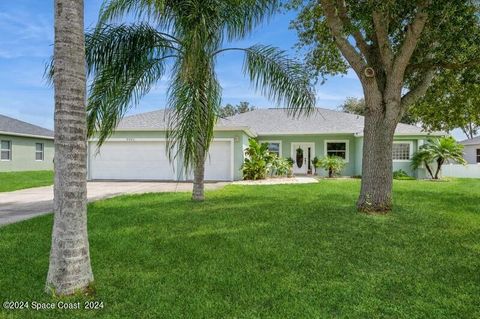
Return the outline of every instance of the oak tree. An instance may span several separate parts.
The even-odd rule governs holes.
[[[449,69],[458,70],[480,64],[479,0],[319,0],[291,0],[290,6],[299,10],[299,17],[292,23],[299,33],[300,45],[305,50],[307,62],[322,77],[331,74],[345,73],[350,67],[354,70],[362,85],[366,106],[364,132],[361,192],[357,204],[359,210],[367,212],[388,212],[392,205],[392,147],[394,132],[399,121],[410,106],[425,94],[435,76]]]

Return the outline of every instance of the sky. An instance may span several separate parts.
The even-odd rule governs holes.
[[[0,1],[0,114],[16,118],[34,124],[51,129],[53,128],[53,112],[54,108],[53,89],[44,79],[45,66],[53,53],[53,43],[54,35],[53,0],[14,0],[16,1]],[[222,104],[236,104],[244,100],[259,108],[277,106],[253,89],[248,79],[244,77],[242,72],[243,54],[229,51],[222,55],[217,61],[217,72],[222,88]],[[225,46],[247,47],[256,44],[272,45],[287,51],[293,57],[299,57],[294,46],[298,40],[296,31],[289,28],[289,24],[295,17],[295,11],[278,14],[255,30],[249,37],[240,41],[225,44]],[[316,85],[317,107],[336,109],[348,97],[363,97],[360,83],[353,71],[343,76],[329,77],[323,85]],[[129,114],[135,114],[164,108],[166,104],[166,92],[168,85],[168,76],[158,83],[141,101],[137,107],[130,110]],[[85,29],[95,26],[102,0],[85,0]]]

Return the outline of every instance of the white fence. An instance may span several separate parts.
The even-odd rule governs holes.
[[[469,164],[465,165],[457,164],[447,164],[443,166],[442,167],[442,176],[447,177],[472,178],[480,178],[480,164]]]

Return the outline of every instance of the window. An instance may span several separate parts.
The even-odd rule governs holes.
[[[0,156],[0,160],[7,161],[11,160],[12,156],[11,143],[11,141],[2,140],[1,143]]]
[[[406,161],[410,160],[411,143],[396,143],[394,142],[392,150],[392,156],[393,160],[398,161]]]
[[[36,161],[43,161],[44,159],[44,144],[42,143],[36,143],[35,158]]]
[[[281,155],[281,142],[279,141],[264,141],[260,143],[267,143],[268,145],[268,149],[270,152],[271,153],[275,154],[280,157]]]
[[[476,149],[476,162],[479,163],[480,163],[480,149]]]
[[[344,159],[348,162],[348,141],[325,141],[325,144],[326,156],[336,156],[340,157]]]

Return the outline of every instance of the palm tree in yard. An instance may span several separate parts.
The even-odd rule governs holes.
[[[88,105],[88,116],[89,133],[98,133],[100,145],[111,135],[119,121],[128,109],[132,107],[168,72],[170,76],[168,95],[168,155],[171,160],[181,156],[186,171],[193,168],[194,176],[193,200],[204,200],[204,164],[221,104],[221,87],[215,72],[216,61],[218,57],[231,51],[239,51],[245,54],[243,71],[251,80],[255,88],[276,102],[290,109],[292,115],[307,113],[314,107],[315,98],[306,73],[300,64],[288,58],[285,52],[270,46],[256,45],[246,48],[230,48],[223,46],[228,42],[245,38],[256,26],[274,13],[280,5],[280,1],[262,0],[113,0],[103,3],[98,26],[86,36],[88,69],[94,77],[90,90]],[[133,14],[140,22],[133,24],[112,24],[115,20],[126,14]]]
[[[55,0],[55,30],[54,63],[55,73],[53,77],[55,94],[55,135],[54,142],[55,148],[54,219],[49,267],[45,289],[58,295],[67,295],[87,289],[93,278],[90,260],[87,228],[86,165],[86,91],[83,2],[79,0]]]
[[[419,151],[412,156],[412,166],[415,170],[422,165],[424,165],[432,179],[439,179],[439,175],[442,165],[449,161],[453,161],[458,163],[465,164],[466,162],[463,157],[463,145],[459,144],[453,137],[443,137],[441,138],[433,138],[428,140],[426,144],[422,145]],[[436,164],[435,173],[431,166],[432,162]]]

